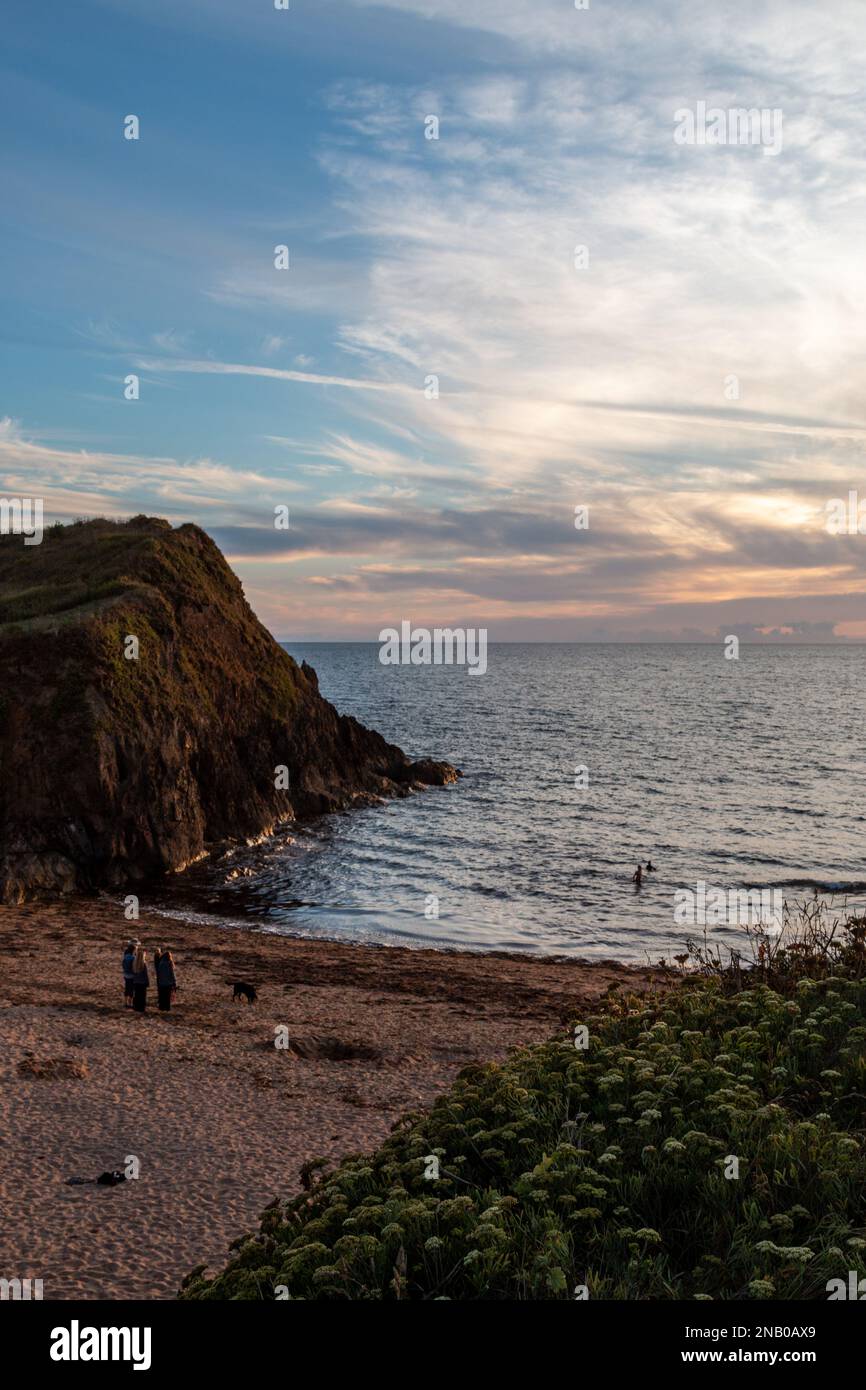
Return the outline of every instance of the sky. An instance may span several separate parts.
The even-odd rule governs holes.
[[[866,525],[866,155],[866,14],[861,0],[742,3],[539,0],[299,0],[278,11],[271,0],[15,0],[5,9],[0,90],[0,491],[43,498],[47,517],[158,515],[203,526],[223,549],[260,617],[281,640],[375,640],[386,625],[487,627],[492,640],[762,640],[782,642],[866,640],[866,533],[832,534],[826,504],[858,492]],[[782,145],[678,139],[682,113],[700,106],[775,112]],[[139,139],[123,138],[127,116],[138,116]],[[289,507],[289,529],[274,526],[275,507]],[[288,247],[288,269],[275,265],[277,246]]]

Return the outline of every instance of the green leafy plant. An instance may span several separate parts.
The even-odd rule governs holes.
[[[503,1065],[470,1066],[426,1114],[406,1116],[374,1154],[350,1157],[294,1199],[269,1207],[258,1233],[239,1241],[228,1267],[211,1279],[200,1268],[187,1279],[182,1298],[273,1299],[278,1285],[293,1299],[568,1299],[584,1288],[592,1299],[825,1299],[828,1279],[866,1273],[862,1194],[866,1180],[866,983],[858,976],[855,922],[848,930],[851,974],[844,973],[842,955],[820,979],[792,969],[772,989],[759,972],[741,972],[739,987],[710,973],[695,973],[657,1000],[609,1000],[605,1011],[588,1020],[590,1047],[577,1051],[571,1037],[520,1050]],[[427,1178],[429,1155],[438,1158],[438,1178]]]

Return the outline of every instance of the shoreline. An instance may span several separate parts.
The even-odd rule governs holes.
[[[549,952],[541,948],[532,951],[513,948],[455,944],[443,941],[434,945],[425,943],[424,939],[390,941],[353,937],[346,933],[307,932],[259,924],[265,920],[250,916],[221,914],[194,907],[173,907],[163,904],[155,905],[151,902],[146,910],[141,910],[140,921],[165,922],[170,937],[175,926],[178,934],[187,928],[217,933],[236,933],[242,938],[247,936],[273,938],[292,942],[344,947],[351,950],[402,951],[436,956],[466,956],[589,967],[597,965],[621,965],[627,969],[661,969],[659,961],[620,960],[611,956],[597,957],[574,955],[564,952]],[[103,905],[116,913],[118,921],[123,915],[123,898],[114,899],[102,891],[97,897],[81,896],[82,901]],[[13,906],[0,904],[0,912],[12,912],[19,909]],[[672,970],[673,955],[665,964]],[[670,948],[682,943],[670,941]]]
[[[299,1168],[314,1157],[337,1159],[379,1144],[404,1112],[426,1108],[468,1063],[502,1060],[514,1048],[548,1038],[614,988],[642,993],[669,988],[673,975],[656,967],[488,952],[335,941],[198,925],[150,912],[128,923],[120,907],[103,899],[75,898],[0,908],[0,948],[7,962],[0,1016],[3,1039],[0,1103],[0,1202],[6,1218],[0,1235],[0,1267],[5,1277],[42,1278],[45,1298],[171,1298],[194,1265],[222,1266],[230,1241],[254,1228],[266,1204],[300,1191]],[[170,1015],[159,1015],[152,985],[145,1017],[123,1009],[120,967],[121,944],[132,933],[149,948],[167,944],[174,952],[180,990]],[[113,1188],[67,1185],[67,1179],[123,1167],[131,1156],[140,1163],[140,1178]],[[260,990],[256,1005],[231,1001],[233,980],[252,982]],[[273,1046],[278,1028],[289,1047]]]

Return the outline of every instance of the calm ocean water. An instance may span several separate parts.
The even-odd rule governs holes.
[[[466,774],[456,787],[430,790],[388,805],[331,817],[178,877],[163,900],[173,910],[214,913],[223,920],[289,933],[388,943],[654,960],[675,952],[704,930],[674,925],[674,892],[699,882],[722,888],[775,887],[792,902],[833,888],[861,904],[866,896],[866,783],[861,712],[866,681],[866,647],[741,647],[739,661],[724,660],[721,645],[493,644],[484,676],[470,676],[465,668],[382,666],[376,644],[288,644],[286,650],[316,667],[323,695],[417,757],[427,755],[455,762]],[[650,858],[657,867],[638,892],[630,882],[635,865]],[[737,944],[738,928],[707,929],[710,940]],[[575,787],[575,769],[588,769],[588,787]],[[432,896],[438,899],[438,919],[430,916]]]

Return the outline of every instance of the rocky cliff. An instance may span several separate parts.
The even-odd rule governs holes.
[[[337,710],[321,696],[313,669],[297,665],[257,620],[219,549],[200,528],[140,516],[125,524],[99,520],[48,529],[39,546],[24,546],[20,536],[0,537],[0,901],[15,902],[44,893],[134,886],[187,865],[221,842],[266,833],[282,820],[307,817],[427,784],[445,784],[458,776],[450,765],[434,761],[411,762],[400,749]]]

